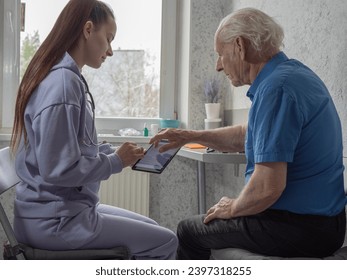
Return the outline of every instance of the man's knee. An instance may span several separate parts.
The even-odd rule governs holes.
[[[204,216],[200,215],[199,216],[195,216],[181,220],[178,225],[177,230],[177,235],[179,239],[192,237],[200,235],[202,230],[202,227],[204,227],[203,221],[203,217]]]

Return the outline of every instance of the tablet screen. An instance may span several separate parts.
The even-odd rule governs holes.
[[[162,153],[160,153],[158,149],[163,145],[167,144],[169,142],[161,140],[156,148],[152,144],[147,150],[144,157],[136,162],[131,169],[135,170],[156,173],[160,174],[165,168],[175,155],[178,152],[179,148],[171,149]]]

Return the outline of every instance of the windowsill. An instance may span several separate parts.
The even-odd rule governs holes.
[[[0,133],[0,141],[10,141],[11,138],[11,134]]]
[[[150,139],[151,139],[151,136],[147,137],[141,136],[116,136],[112,134],[99,134],[98,136],[98,140],[101,141],[105,141],[111,143],[116,143],[133,142],[139,144],[148,144]],[[10,141],[11,137],[11,133],[0,133],[0,143],[1,141],[5,142]]]
[[[148,144],[150,139],[151,139],[151,136],[147,137],[141,136],[116,136],[112,134],[98,134],[98,140],[101,141],[105,141],[111,143],[118,143],[131,142],[139,144]]]
[[[6,142],[10,141],[12,133],[12,128],[1,128],[0,126],[0,142]]]

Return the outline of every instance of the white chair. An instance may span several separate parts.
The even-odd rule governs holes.
[[[108,249],[93,249],[79,250],[57,251],[43,250],[31,247],[25,244],[18,243],[15,236],[13,229],[0,200],[0,221],[9,243],[4,245],[4,259],[17,259],[23,260],[27,259],[34,260],[87,260],[110,259],[130,259],[130,254],[127,248],[122,246]],[[20,180],[15,171],[14,165],[10,151],[11,150],[7,147],[0,150],[0,196],[8,190],[15,186]]]
[[[211,257],[212,260],[296,260],[313,260],[317,259],[332,260],[347,260],[347,246],[341,248],[332,255],[324,258],[284,258],[276,256],[268,256],[255,253],[243,249],[235,248],[228,248],[224,249],[212,250]]]

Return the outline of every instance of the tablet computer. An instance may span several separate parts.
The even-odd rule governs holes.
[[[164,140],[161,140],[156,148],[153,143],[146,151],[144,157],[136,162],[132,167],[133,170],[143,171],[148,172],[160,174],[166,167],[179,150],[180,148],[171,149],[162,153],[159,152],[159,148],[163,145],[167,144],[168,142]]]

